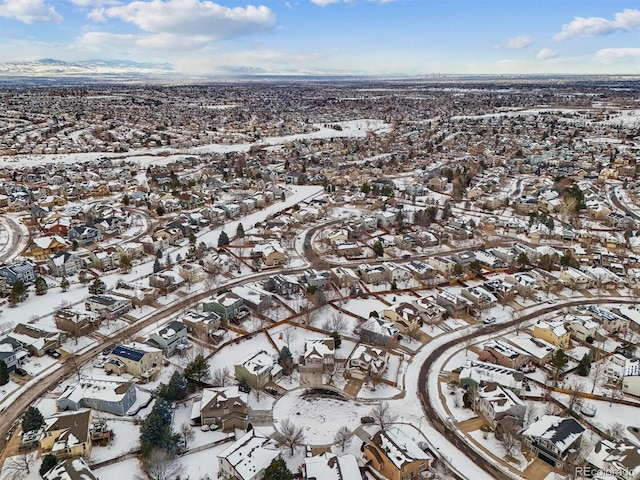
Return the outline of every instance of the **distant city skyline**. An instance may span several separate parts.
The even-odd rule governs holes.
[[[170,63],[184,75],[209,75],[253,71],[264,73],[387,75],[471,74],[640,74],[640,10],[637,2],[612,0],[543,0],[527,1],[484,0],[232,0],[0,0],[0,62],[26,61],[49,58],[71,61],[94,59],[117,59],[148,63]]]

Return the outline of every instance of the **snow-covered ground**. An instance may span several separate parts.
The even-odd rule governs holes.
[[[305,390],[301,389],[289,393],[275,402],[273,410],[273,414],[276,430],[279,423],[286,419],[303,428],[307,442],[312,445],[323,445],[333,443],[333,438],[340,427],[346,426],[353,432],[360,424],[360,417],[368,415],[373,405],[354,402],[344,399],[327,396],[304,396]]]

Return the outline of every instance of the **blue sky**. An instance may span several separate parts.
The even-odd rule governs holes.
[[[434,74],[621,73],[640,74],[640,7],[637,1],[595,0],[267,0],[260,1],[212,0],[0,0],[0,62],[54,58],[71,61],[87,59],[124,59],[142,62],[168,62],[187,74],[206,74],[226,71],[230,68],[251,67],[274,72],[381,74]]]

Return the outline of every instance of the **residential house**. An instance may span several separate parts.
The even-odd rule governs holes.
[[[6,281],[9,286],[13,285],[17,281],[21,281],[27,284],[32,283],[36,277],[35,267],[27,261],[3,267],[0,267],[0,277],[6,278]]]
[[[474,307],[481,309],[489,308],[497,304],[497,298],[485,288],[480,286],[476,286],[474,287],[466,287],[461,290],[461,295],[468,300],[473,303]]]
[[[259,258],[264,266],[270,266],[285,265],[287,257],[285,251],[279,243],[273,241],[268,243],[254,246],[254,247],[251,251],[251,256],[254,258]]]
[[[593,287],[594,282],[593,278],[580,270],[572,267],[565,267],[560,273],[559,280],[565,284],[570,288],[575,289],[588,289]]]
[[[77,338],[88,334],[94,331],[99,325],[99,319],[97,315],[90,312],[83,312],[75,310],[71,308],[58,309],[54,314],[54,320],[57,328],[68,333],[72,336]]]
[[[255,285],[249,284],[247,285],[239,285],[231,288],[231,293],[235,295],[242,300],[244,306],[256,312],[263,312],[271,306],[273,295]]]
[[[429,281],[430,280],[435,280],[437,272],[433,267],[421,261],[416,260],[412,260],[406,264],[405,268],[413,274],[417,279]]]
[[[574,454],[579,448],[585,428],[574,419],[570,417],[564,418],[552,415],[544,415],[538,420],[528,426],[522,433],[524,440],[524,444],[528,446],[537,454],[539,458],[555,467],[561,467],[566,463],[571,461],[571,454]]]
[[[331,269],[331,278],[335,285],[339,288],[354,288],[358,286],[360,281],[358,276],[353,269],[346,267],[335,267]]]
[[[379,265],[375,265],[361,264],[358,268],[358,274],[363,281],[368,284],[373,284],[377,285],[386,281],[388,277],[387,276],[387,270],[383,266]]]
[[[41,451],[53,454],[60,460],[79,457],[90,458],[92,446],[92,441],[90,432],[93,421],[92,411],[89,409],[85,409],[75,412],[58,414],[44,419],[44,431],[39,442]]]
[[[520,369],[531,362],[529,355],[519,348],[509,344],[502,340],[497,339],[488,341],[483,344],[483,348],[479,353],[479,360],[483,362],[487,362],[513,369]]]
[[[176,290],[184,283],[175,276],[170,273],[157,273],[149,276],[149,285],[154,288],[156,288],[161,292],[166,294],[172,292]]]
[[[224,450],[217,456],[219,477],[225,480],[262,480],[266,469],[273,461],[281,457],[281,450],[272,439],[257,432],[256,429],[251,429],[245,434]]]
[[[186,349],[188,345],[188,335],[187,328],[182,322],[173,320],[169,322],[167,325],[149,334],[146,343],[151,346],[162,350],[162,352],[165,357],[169,357],[178,351]]]
[[[533,332],[533,337],[541,339],[549,343],[558,348],[568,348],[570,341],[570,333],[566,328],[564,322],[560,321],[554,321],[540,320],[534,325]]]
[[[472,360],[468,360],[462,368],[459,375],[460,384],[464,386],[469,385],[481,386],[490,383],[495,382],[512,390],[518,392],[522,389],[524,374],[520,371],[490,363],[483,362]]]
[[[382,310],[382,316],[385,320],[393,322],[400,332],[406,334],[411,332],[415,332],[422,326],[423,320],[421,314],[417,308],[411,304],[406,302],[401,302],[390,306]]]
[[[363,342],[386,347],[392,347],[396,345],[399,339],[399,330],[395,327],[394,323],[380,318],[375,311],[369,319],[359,327],[360,340]]]
[[[281,296],[287,297],[300,292],[300,285],[296,279],[292,277],[280,274],[276,274],[265,281],[264,286],[265,290],[276,293]]]
[[[47,264],[49,267],[52,274],[57,277],[67,277],[75,275],[84,267],[82,259],[76,254],[66,251],[60,251],[48,260]]]
[[[0,361],[3,361],[7,367],[8,371],[12,371],[22,366],[24,359],[28,356],[28,352],[23,349],[22,344],[16,340],[12,339],[9,337],[0,338]]]
[[[619,441],[609,449],[601,467],[601,472],[616,472],[616,476],[622,480],[638,480],[640,477],[640,451],[638,445],[627,439],[624,439]]]
[[[43,475],[43,480],[99,480],[97,476],[93,473],[91,469],[81,457],[77,459],[66,459],[59,463],[54,467]]]
[[[223,292],[210,299],[203,302],[203,308],[204,312],[214,312],[218,314],[226,321],[234,318],[244,305],[244,300],[234,293],[230,292]]]
[[[98,229],[85,225],[81,225],[70,228],[68,232],[68,239],[72,242],[76,242],[80,246],[85,246],[93,244],[98,242],[102,240],[102,233]]]
[[[32,355],[43,356],[46,350],[51,349],[59,348],[65,337],[59,330],[41,325],[18,323],[14,328],[7,336],[9,338],[21,344],[23,348],[27,350]]]
[[[443,320],[447,312],[446,308],[438,305],[433,297],[422,297],[412,301],[411,304],[417,309],[424,324],[433,325]]]
[[[263,350],[247,355],[239,364],[234,365],[235,374],[237,381],[246,380],[248,384],[254,388],[262,388],[275,379],[279,378],[283,368],[277,362],[277,358]]]
[[[538,338],[535,338],[529,335],[520,335],[509,337],[507,340],[508,344],[516,347],[526,353],[535,365],[542,366],[549,363],[553,354],[558,348],[548,342]]]
[[[610,333],[615,334],[628,332],[630,325],[629,319],[616,314],[609,310],[595,305],[591,305],[587,307],[587,311],[596,319],[601,323],[602,327]]]
[[[231,386],[227,387],[205,388],[202,392],[202,397],[200,401],[194,403],[194,405],[192,417],[196,418],[201,425],[215,425],[221,430],[225,432],[232,432],[236,429],[240,429],[246,431],[248,424],[249,407],[248,406],[248,394],[243,392],[239,391],[238,386]]]
[[[33,239],[29,251],[30,255],[36,260],[44,260],[49,258],[50,256],[69,248],[69,243],[63,238],[54,234],[53,236],[48,236],[36,238]]]
[[[585,342],[589,338],[593,340],[600,325],[589,316],[568,314],[563,317],[571,337],[579,341]]]
[[[112,295],[116,298],[123,298],[129,300],[133,306],[140,307],[144,305],[151,305],[155,303],[159,295],[159,290],[155,288],[145,286],[139,283],[127,283],[121,280],[119,280],[111,291]]]
[[[385,349],[379,348],[364,344],[358,344],[349,357],[347,361],[346,369],[344,374],[345,378],[354,378],[364,380],[370,378],[381,378],[387,366],[389,355]]]
[[[221,325],[221,316],[217,313],[213,311],[200,313],[194,310],[188,310],[185,314],[181,315],[179,319],[186,327],[188,333],[199,339],[205,339],[214,338]]]
[[[303,475],[304,480],[362,480],[362,475],[356,457],[351,454],[347,454],[339,456],[330,452],[325,452],[319,455],[304,458]]]
[[[375,470],[384,478],[391,480],[404,480],[412,478],[420,478],[428,470],[433,458],[416,444],[414,440],[404,431],[397,427],[391,427],[377,432],[364,447],[364,457],[371,466]]]
[[[98,313],[101,317],[109,319],[115,318],[128,312],[132,307],[132,302],[129,300],[124,298],[120,298],[108,295],[92,295],[85,300],[85,309],[89,311]]]
[[[640,361],[627,361],[625,364],[622,376],[622,391],[628,394],[640,397]]]
[[[205,280],[207,276],[206,272],[199,264],[193,263],[183,263],[178,266],[178,273],[183,280],[189,285],[197,283]]]
[[[314,287],[319,289],[323,289],[329,283],[330,279],[330,271],[320,271],[313,269],[307,269],[300,277],[301,281],[308,287]]]
[[[358,243],[349,241],[345,241],[343,242],[338,242],[334,244],[334,249],[337,255],[343,257],[356,257],[362,255],[362,248]]]
[[[441,306],[451,313],[460,311],[464,311],[468,312],[474,304],[469,300],[459,295],[453,293],[447,290],[438,290],[436,294],[436,303]]]
[[[117,249],[109,246],[108,248],[91,251],[89,257],[94,267],[105,272],[117,269],[120,265],[121,257],[120,251]]]
[[[111,352],[104,368],[106,372],[113,372],[119,374],[126,373],[142,379],[149,379],[154,378],[162,367],[162,350],[146,345],[138,343],[117,345]]]
[[[108,380],[84,378],[80,381],[69,386],[56,401],[57,408],[63,411],[68,410],[78,410],[82,408],[89,408],[119,415],[126,415],[134,405],[137,399],[137,391],[134,383],[117,380]]]
[[[523,423],[527,407],[524,401],[519,398],[513,391],[494,382],[490,382],[483,386],[478,392],[478,399],[476,405],[477,410],[487,421],[494,430],[499,424],[503,432],[507,431],[514,432],[520,429]]]
[[[299,356],[298,367],[300,375],[300,386],[319,386],[323,384],[323,374],[327,371],[333,368],[335,360],[335,339],[329,338],[307,339],[305,343],[305,349],[303,354]]]

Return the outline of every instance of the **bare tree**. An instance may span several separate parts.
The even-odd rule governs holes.
[[[233,378],[228,367],[225,367],[216,369],[213,373],[211,382],[213,386],[219,387],[223,387],[227,386],[231,384]]]
[[[2,480],[20,480],[31,473],[31,469],[35,463],[36,457],[36,452],[9,457],[6,460],[1,472],[3,473]]]
[[[68,362],[72,367],[74,372],[76,375],[78,382],[80,382],[84,376],[84,372],[88,366],[87,364],[83,364],[78,361],[78,356],[75,354],[71,354],[64,363]]]
[[[281,446],[288,448],[290,452],[290,457],[294,454],[296,449],[304,445],[305,439],[303,428],[296,425],[287,418],[280,423],[278,432],[275,437],[276,442]]]
[[[156,448],[151,452],[147,466],[147,473],[152,480],[171,480],[183,474],[185,467],[177,459],[174,455],[162,449]]]
[[[384,401],[375,406],[370,412],[370,416],[374,419],[375,423],[379,425],[382,430],[384,430],[397,419],[397,415],[393,414],[390,410],[390,405],[388,402]]]
[[[334,361],[333,365],[325,372],[327,376],[327,385],[333,385],[334,379],[337,376],[344,374],[344,365],[340,362]]]
[[[616,441],[624,438],[625,436],[626,427],[622,423],[616,422],[611,422],[607,427],[604,432]]]
[[[341,451],[343,451],[351,444],[352,438],[352,433],[347,426],[341,426],[336,433],[334,437],[334,442],[337,446],[341,448]]]
[[[505,453],[505,455],[513,458],[514,455],[520,447],[520,443],[517,437],[514,433],[510,431],[505,431],[502,435],[500,442],[503,449]]]
[[[295,339],[297,335],[296,334],[295,328],[294,328],[290,326],[281,331],[282,337],[288,349],[290,350],[290,345]]]
[[[192,428],[188,423],[184,422],[180,425],[180,429],[179,432],[182,437],[184,444],[184,448],[187,449],[189,441],[193,440],[195,437],[195,433]]]
[[[570,392],[568,401],[567,408],[569,412],[575,412],[576,409],[579,409],[582,404],[582,398],[580,395],[583,390],[583,385],[580,381],[573,380],[567,387]]]
[[[432,462],[431,469],[434,475],[434,478],[438,480],[450,480],[452,477],[452,470],[450,466],[451,460],[444,456]]]
[[[336,332],[339,334],[344,334],[348,327],[348,323],[344,315],[341,311],[334,311],[328,320],[324,324],[322,328],[330,332]]]

